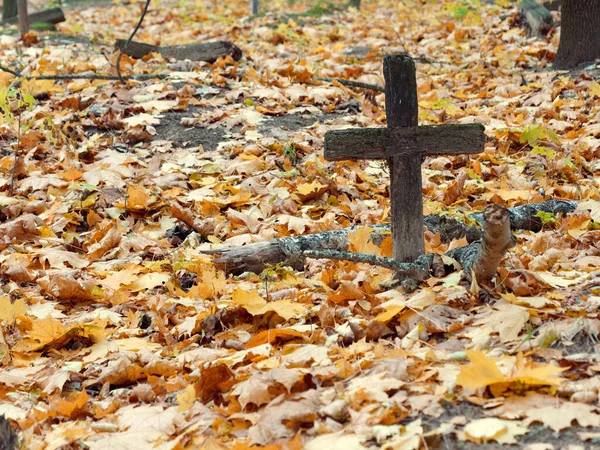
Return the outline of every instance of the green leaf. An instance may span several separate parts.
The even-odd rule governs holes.
[[[552,158],[556,153],[557,152],[544,146],[535,146],[531,152],[533,154],[544,156],[548,158]]]
[[[549,212],[539,211],[533,216],[540,219],[543,225],[546,225],[550,223],[556,223],[557,220],[555,215],[554,214]]]
[[[530,126],[524,129],[520,136],[520,143],[527,143],[532,146],[534,146],[537,144],[538,140],[542,139],[546,136],[545,132],[541,126],[535,125]]]
[[[553,142],[557,144],[560,144],[560,139],[554,130],[540,125],[535,124],[526,128],[521,132],[520,139],[520,143],[527,143],[532,147],[536,146],[540,139],[545,139]]]

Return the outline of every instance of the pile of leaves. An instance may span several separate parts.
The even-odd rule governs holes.
[[[550,69],[559,41],[555,31],[545,41],[530,39],[514,24],[518,13],[512,2],[363,0],[361,10],[328,8],[322,16],[307,2],[263,2],[264,15],[249,18],[247,1],[162,2],[151,8],[135,40],[163,45],[219,39],[234,42],[245,54],[240,62],[225,57],[212,64],[165,60],[155,53],[137,61],[124,55],[120,67],[128,74],[170,74],[168,79],[136,81],[17,79],[6,71],[0,73],[0,321],[0,412],[10,420],[26,448],[146,449],[361,448],[413,449],[483,442],[552,444],[554,431],[571,430],[558,443],[598,442],[600,435],[600,364],[597,346],[600,297],[600,85],[596,68],[561,74]],[[338,77],[382,85],[382,56],[407,52],[416,58],[421,124],[483,122],[488,138],[485,152],[474,157],[435,157],[424,162],[425,210],[462,219],[494,202],[511,206],[558,198],[581,201],[576,212],[563,218],[544,214],[541,232],[519,231],[516,245],[502,264],[492,302],[482,305],[477,287],[460,284],[460,271],[445,278],[431,278],[412,293],[390,288],[391,271],[352,262],[309,260],[303,272],[280,266],[232,277],[202,251],[362,224],[350,237],[352,251],[390,255],[390,240],[374,245],[367,226],[389,221],[388,170],[381,162],[325,162],[322,153],[324,132],[336,128],[385,126],[384,95],[317,79]],[[22,42],[13,33],[0,34],[1,66],[30,75],[115,74],[112,41],[129,36],[143,5],[118,3],[72,10],[56,32],[33,32]],[[442,254],[466,241],[443,242],[437,234],[426,232],[427,251]]]

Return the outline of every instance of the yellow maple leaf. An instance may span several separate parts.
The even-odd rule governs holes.
[[[290,300],[280,300],[267,303],[260,295],[257,291],[247,292],[239,287],[237,287],[232,295],[233,303],[242,307],[252,315],[261,315],[271,311],[273,311],[284,319],[287,320],[302,314],[306,311],[306,307]]]
[[[23,299],[18,299],[13,302],[12,303],[9,296],[0,296],[0,322],[3,321],[8,324],[13,322],[17,316],[21,315],[25,315],[26,311],[27,311],[25,303]]]
[[[588,90],[590,94],[590,95],[600,98],[600,84],[596,82],[593,82],[595,83],[591,83],[588,87]]]
[[[191,298],[195,298],[199,297],[205,299],[209,299],[213,298],[223,291],[227,283],[225,273],[216,269],[213,265],[212,266],[204,267],[198,272],[198,284],[190,289],[187,296]]]
[[[483,353],[479,351],[467,351],[467,356],[471,362],[471,366],[462,366],[457,378],[456,383],[464,387],[471,389],[475,389],[498,383],[503,383],[507,381],[504,376],[500,371],[494,361],[487,359]]]
[[[251,314],[255,315],[264,313],[263,310],[266,305],[266,301],[255,290],[248,292],[238,286],[232,294],[233,303],[242,307]]]
[[[523,362],[522,357],[519,356],[514,372],[511,376],[504,376],[494,361],[487,359],[483,353],[479,351],[466,351],[467,355],[472,364],[469,366],[462,367],[456,381],[460,385],[467,388],[474,389],[489,386],[494,388],[494,385],[517,383],[528,385],[560,385],[563,379],[556,376],[566,369],[548,365],[538,364],[530,362]],[[500,393],[503,389],[497,386],[496,393]]]
[[[63,327],[60,321],[49,316],[46,318],[32,322],[32,327],[29,333],[28,337],[18,342],[13,349],[17,351],[27,352],[38,350],[55,341],[65,336],[67,329]]]
[[[368,227],[361,227],[348,234],[349,237],[350,251],[367,254],[381,255],[381,249],[370,241],[371,233],[371,229]]]
[[[170,275],[166,273],[161,273],[153,272],[142,275],[133,282],[125,287],[127,289],[131,291],[136,292],[144,290],[152,289],[158,286],[164,285],[169,279]]]
[[[185,412],[190,410],[194,403],[196,399],[196,393],[194,385],[188,385],[184,391],[176,396],[178,404],[177,411],[181,413]]]
[[[24,80],[21,84],[21,90],[34,96],[44,93],[60,92],[64,92],[64,88],[60,86],[55,84],[55,81],[51,80]]]

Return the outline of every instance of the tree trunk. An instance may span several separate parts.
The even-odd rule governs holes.
[[[562,5],[561,27],[560,42],[554,65],[558,69],[569,69],[583,63],[592,62],[600,57],[600,1],[596,0],[563,0]]]
[[[115,50],[122,50],[123,53],[134,58],[141,58],[152,52],[160,53],[164,57],[173,58],[179,60],[205,61],[213,64],[219,58],[229,55],[237,62],[242,56],[242,52],[238,47],[231,43],[226,41],[216,41],[204,43],[177,45],[179,46],[159,46],[133,41],[130,42],[126,49],[124,49],[126,40],[122,39],[117,39],[115,46]]]
[[[17,16],[17,0],[4,0],[3,7],[3,20],[5,20],[18,17]]]
[[[19,29],[20,36],[22,37],[29,32],[29,24],[27,6],[27,0],[17,0],[18,15]]]

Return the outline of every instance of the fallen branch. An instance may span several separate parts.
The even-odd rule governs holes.
[[[464,276],[470,282],[473,274],[479,283],[485,283],[491,281],[496,273],[500,262],[506,253],[515,243],[510,227],[508,209],[502,205],[492,204],[486,208],[483,214],[484,219],[482,240],[463,247],[452,250],[446,254],[458,261],[463,268]],[[443,263],[435,260],[440,256],[432,254],[422,255],[413,262],[409,263],[397,261],[391,258],[368,254],[343,252],[331,250],[310,250],[303,252],[306,257],[339,260],[346,260],[354,262],[361,262],[391,269],[403,278],[408,277],[415,281],[422,281],[429,277],[433,270],[439,272],[440,265],[442,273],[437,273],[436,276],[444,276]]]
[[[304,252],[310,250],[319,251],[324,250],[347,251],[348,247],[348,235],[359,226],[294,237],[277,239],[238,247],[214,249],[202,252],[219,256],[212,261],[230,273],[238,274],[246,271],[260,273],[266,266],[275,265],[279,263],[291,266],[299,270],[303,268],[305,256]],[[554,214],[567,214],[575,210],[578,202],[574,201],[551,200],[540,204],[522,205],[508,209],[511,228],[538,231],[543,225],[542,219],[535,216],[539,212]],[[439,233],[444,243],[466,236],[468,242],[472,242],[481,238],[481,230],[476,226],[466,224],[448,216],[429,215],[424,218],[425,227],[435,233]],[[390,232],[389,224],[369,226],[371,233],[371,240],[378,245]],[[484,222],[484,213],[474,213],[467,217],[480,225]]]
[[[211,63],[222,57],[230,56],[237,62],[242,56],[242,51],[231,42],[224,41],[220,41],[172,46],[157,46],[139,42],[133,41],[126,46],[127,41],[120,39],[115,42],[115,49],[120,50],[127,55],[134,58],[141,58],[152,52],[159,53],[164,57],[169,57],[178,60],[182,60],[203,61]]]
[[[321,259],[342,260],[354,262],[360,262],[390,269],[395,271],[400,275],[410,278],[416,281],[422,281],[429,277],[431,268],[433,266],[434,254],[423,255],[415,261],[411,263],[400,262],[388,257],[383,257],[371,254],[355,253],[331,250],[308,250],[303,252],[304,256],[317,259]]]
[[[333,82],[335,81],[345,86],[373,90],[383,92],[385,92],[385,88],[383,86],[355,81],[351,80],[347,80],[339,78],[319,77],[314,78],[320,81]]]
[[[100,80],[119,80],[119,77],[115,75],[99,75],[91,74],[53,75],[25,76],[19,75],[21,74],[0,66],[0,70],[10,73],[25,80]],[[135,75],[122,76],[122,80],[129,80],[140,81],[152,79],[166,79],[172,76],[169,74],[133,74]]]

